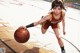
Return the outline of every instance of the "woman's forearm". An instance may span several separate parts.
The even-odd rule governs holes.
[[[45,17],[38,21],[30,24],[26,26],[26,28],[33,27],[38,25],[44,22],[49,19],[49,16],[45,16]]]
[[[63,29],[65,32],[65,22],[63,22],[62,26],[63,24]]]

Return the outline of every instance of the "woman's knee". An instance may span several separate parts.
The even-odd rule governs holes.
[[[48,29],[41,28],[42,35],[43,34],[45,34],[47,30]]]
[[[42,31],[42,34],[45,34],[47,32]]]
[[[58,36],[57,39],[60,40],[61,40],[61,36]]]

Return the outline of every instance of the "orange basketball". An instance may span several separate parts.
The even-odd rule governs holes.
[[[23,28],[21,28],[17,29],[14,33],[14,38],[17,42],[22,43],[24,43],[28,41],[30,37],[30,34],[28,30]]]

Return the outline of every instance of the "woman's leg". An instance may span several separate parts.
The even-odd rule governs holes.
[[[54,28],[56,29],[53,29],[57,39],[60,46],[61,47],[63,47],[63,43],[59,32],[58,28]]]
[[[45,34],[47,30],[48,29],[44,29],[42,26],[41,29],[42,34]]]
[[[50,25],[49,21],[46,21],[41,24],[42,26],[41,25],[41,30],[42,34],[45,34],[47,30]]]
[[[59,30],[58,28],[55,28],[53,29],[57,39],[59,44],[61,48],[62,53],[65,53],[64,49],[64,45],[60,35]]]

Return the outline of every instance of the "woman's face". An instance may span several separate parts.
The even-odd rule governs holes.
[[[53,10],[53,12],[57,15],[61,13],[62,9],[59,7],[54,7]]]

